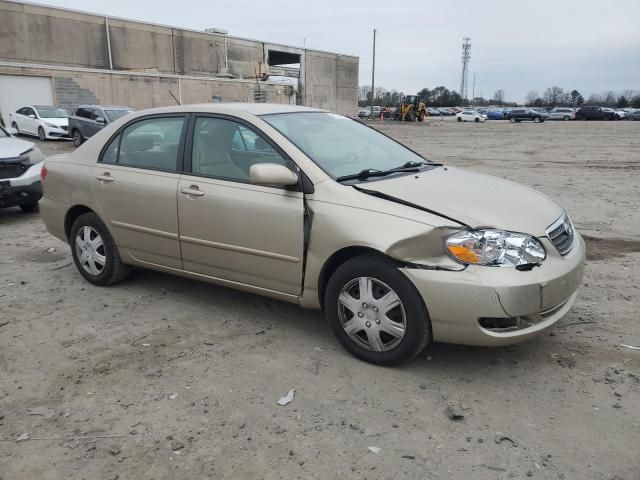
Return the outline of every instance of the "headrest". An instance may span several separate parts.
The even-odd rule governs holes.
[[[149,133],[142,133],[138,134],[134,134],[127,136],[123,139],[121,147],[121,151],[128,153],[138,152],[151,150],[154,146],[155,134]]]

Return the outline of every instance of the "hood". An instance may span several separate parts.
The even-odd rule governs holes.
[[[561,207],[546,196],[534,190],[510,181],[487,175],[467,171],[451,167],[439,167],[416,174],[372,182],[360,183],[358,187],[379,192],[442,214],[473,227],[491,227],[538,236],[545,236],[547,227],[560,217],[563,211]],[[448,224],[450,220],[442,220]]]
[[[68,126],[68,118],[51,118],[41,117],[42,122],[43,121],[59,127],[64,126]]]
[[[26,152],[34,147],[34,143],[13,137],[0,137],[0,161],[7,159],[13,159],[17,157]]]

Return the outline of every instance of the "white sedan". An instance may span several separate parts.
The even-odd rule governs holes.
[[[487,120],[487,116],[478,112],[474,110],[468,110],[464,110],[456,114],[457,121],[460,122],[467,121],[479,123],[480,122],[484,122]]]
[[[54,106],[45,106],[31,105],[20,108],[14,112],[9,114],[11,127],[16,130],[19,134],[25,134],[37,136],[41,140],[52,139],[69,138],[68,131],[68,121],[69,113],[64,109]]]

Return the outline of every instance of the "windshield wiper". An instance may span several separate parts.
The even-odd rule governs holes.
[[[355,174],[341,176],[336,178],[336,181],[341,182],[351,180],[364,180],[373,177],[381,177],[400,172],[419,172],[421,167],[426,166],[443,166],[441,164],[426,162],[420,162],[410,161],[400,166],[385,170],[365,169]]]

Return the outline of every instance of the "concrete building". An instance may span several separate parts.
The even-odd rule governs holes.
[[[323,108],[354,116],[357,109],[358,57],[234,37],[216,28],[204,32],[122,19],[28,3],[0,0],[0,112],[6,123],[9,112],[20,106],[31,104],[56,104],[69,109],[83,103],[110,105],[127,105],[137,109],[177,104],[238,101],[284,103],[294,103]]]

